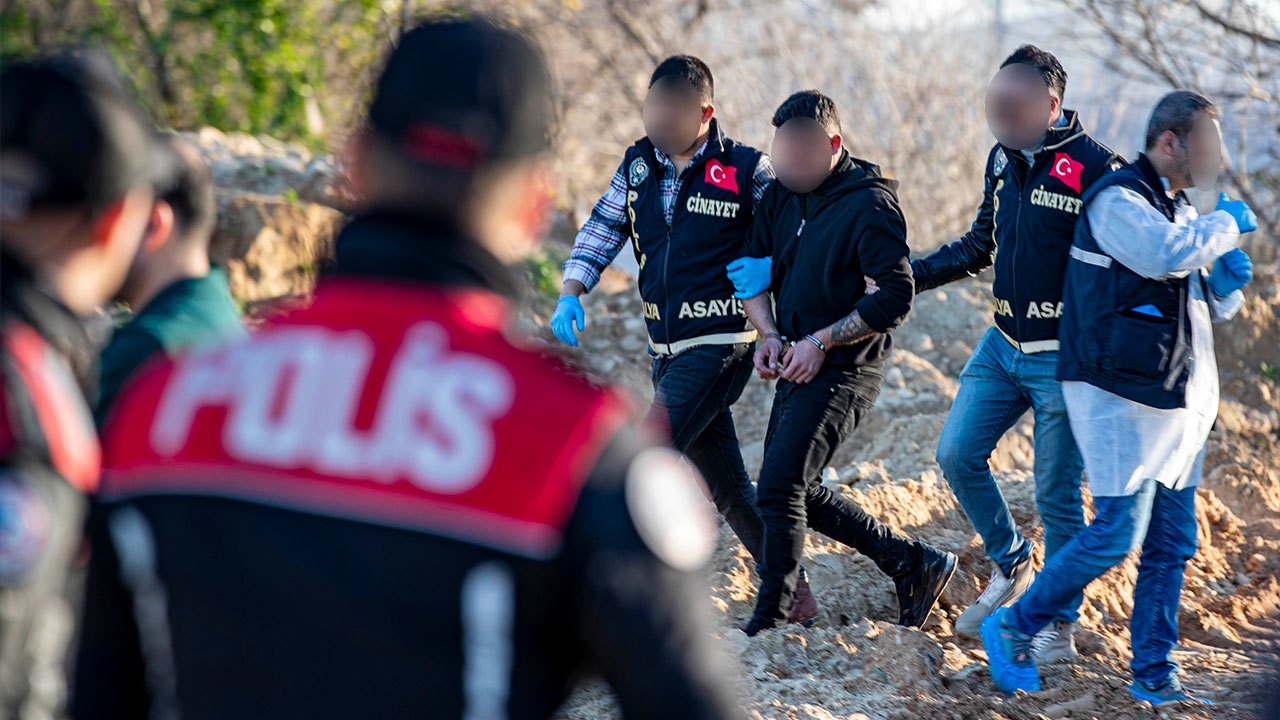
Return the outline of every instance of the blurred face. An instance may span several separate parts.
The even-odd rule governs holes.
[[[164,249],[171,246],[167,243],[172,236],[174,228],[173,210],[166,201],[158,199],[153,203],[150,218],[143,232],[142,239],[124,280],[114,299],[130,304],[137,311],[148,286],[157,276],[165,273],[165,264],[170,261],[164,255]]]
[[[553,212],[553,191],[555,178],[549,162],[544,157],[529,160],[517,161],[489,173],[480,184],[486,189],[474,213],[472,222],[477,239],[502,262],[512,264],[525,259],[539,248],[547,233]]]
[[[658,80],[649,90],[644,103],[642,115],[647,136],[659,150],[668,155],[679,155],[696,149],[692,145],[706,129],[706,124],[710,122],[714,109],[711,105],[703,103],[696,90],[686,79],[675,76],[666,76]]]
[[[97,259],[96,266],[100,288],[95,305],[104,302],[114,297],[125,281],[126,277],[136,258],[143,239],[146,235],[154,203],[154,195],[149,187],[132,190],[100,216],[96,222],[96,237],[95,248]]]
[[[1197,117],[1191,133],[1186,144],[1187,164],[1189,179],[1192,185],[1203,192],[1211,192],[1216,186],[1220,172],[1222,151],[1220,126],[1219,121],[1200,111]]]
[[[1185,139],[1179,138],[1175,132],[1168,130],[1161,135],[1156,147],[1147,151],[1159,171],[1169,182],[1172,190],[1195,188],[1202,195],[1208,195],[1215,189],[1220,171],[1221,155],[1221,136],[1219,122],[1202,112],[1197,112],[1191,131]]]
[[[154,196],[149,186],[138,186],[95,211],[88,208],[40,208],[21,219],[4,223],[5,244],[29,262],[63,303],[77,314],[89,314],[116,294],[131,266],[146,228]]]
[[[840,135],[829,135],[819,122],[810,118],[792,118],[776,129],[771,152],[771,157],[777,178],[787,189],[797,193],[808,192],[816,188],[829,176],[841,149],[842,139]]]
[[[1015,149],[1031,149],[1037,146],[1052,122],[1060,105],[1060,98],[1053,96],[1040,74],[1032,67],[1022,64],[1014,64],[1002,68],[993,78],[988,88],[985,104],[988,126],[994,137],[1004,146]]]

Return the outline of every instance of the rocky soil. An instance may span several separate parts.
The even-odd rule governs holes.
[[[960,568],[931,620],[921,632],[885,623],[897,613],[892,586],[865,557],[811,532],[805,561],[823,609],[818,626],[769,632],[750,639],[730,629],[733,622],[749,615],[757,582],[748,555],[725,525],[711,572],[711,598],[718,615],[719,638],[741,668],[741,688],[753,718],[1127,718],[1156,717],[1153,710],[1128,696],[1128,622],[1137,563],[1134,557],[1089,588],[1083,610],[1079,663],[1045,668],[1043,693],[1009,698],[997,691],[986,670],[981,642],[952,633],[952,621],[979,593],[992,567],[933,459],[937,438],[958,385],[957,375],[990,322],[989,279],[980,278],[924,294],[895,338],[897,345],[877,408],[824,472],[824,480],[899,530],[959,554]],[[1280,296],[1273,270],[1253,287],[1250,304],[1231,325],[1219,327],[1224,383],[1221,417],[1209,441],[1205,483],[1198,496],[1200,550],[1189,566],[1179,621],[1182,643],[1174,655],[1183,666],[1185,682],[1216,706],[1161,708],[1159,717],[1202,718],[1261,717],[1264,691],[1276,702],[1280,684],[1275,665],[1280,625],[1280,385],[1261,364],[1280,355],[1280,334],[1275,323]],[[637,300],[630,284],[615,277],[614,293],[597,292],[585,305],[589,321],[580,361],[650,397]],[[1027,416],[1001,441],[991,463],[1020,527],[1039,543],[1043,533],[1035,510],[1031,417]],[[733,411],[750,473],[759,467],[773,384],[754,379]],[[564,715],[572,719],[614,716],[607,688],[596,686],[581,691]]]

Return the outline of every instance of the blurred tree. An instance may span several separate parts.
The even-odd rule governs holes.
[[[116,59],[119,68],[137,95],[162,124],[177,127],[213,125],[225,130],[272,134],[282,138],[318,142],[326,139],[335,128],[344,128],[363,105],[371,73],[399,22],[378,0],[5,0],[0,11],[0,62],[60,46],[92,43],[106,48]]]
[[[777,105],[794,90],[815,86],[838,100],[850,148],[904,182],[901,193],[915,251],[930,249],[967,226],[980,197],[982,169],[990,143],[981,114],[982,90],[990,70],[989,48],[948,26],[918,22],[904,26],[869,22],[868,11],[893,5],[881,0],[463,0],[245,0],[0,0],[0,61],[68,43],[93,42],[108,47],[140,97],[163,123],[182,130],[204,126],[273,136],[335,151],[361,116],[380,57],[399,34],[426,14],[481,12],[528,33],[546,52],[554,74],[560,110],[554,161],[560,177],[556,199],[572,227],[579,223],[609,181],[625,148],[643,133],[639,112],[652,68],[664,56],[683,51],[704,57],[715,73],[717,115],[734,138],[768,150],[773,130],[769,121]]]

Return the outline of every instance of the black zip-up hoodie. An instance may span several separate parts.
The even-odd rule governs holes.
[[[779,182],[772,183],[763,196],[745,246],[749,256],[773,258],[771,286],[779,330],[788,340],[796,340],[824,328],[855,310],[876,334],[852,344],[829,349],[824,366],[839,367],[882,364],[892,347],[889,331],[900,325],[910,311],[914,293],[904,219],[896,195],[897,181],[883,177],[877,165],[853,157],[844,151],[833,173],[815,189],[802,195],[788,190]],[[880,291],[867,295],[864,275],[874,278]]]

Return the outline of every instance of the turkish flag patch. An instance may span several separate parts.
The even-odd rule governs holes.
[[[1058,179],[1070,188],[1074,189],[1077,193],[1081,192],[1081,179],[1084,168],[1083,164],[1075,160],[1066,153],[1055,153],[1055,157],[1050,175]]]
[[[740,191],[736,176],[738,170],[736,167],[723,165],[717,159],[711,159],[707,164],[705,170],[705,183],[736,193]]]

